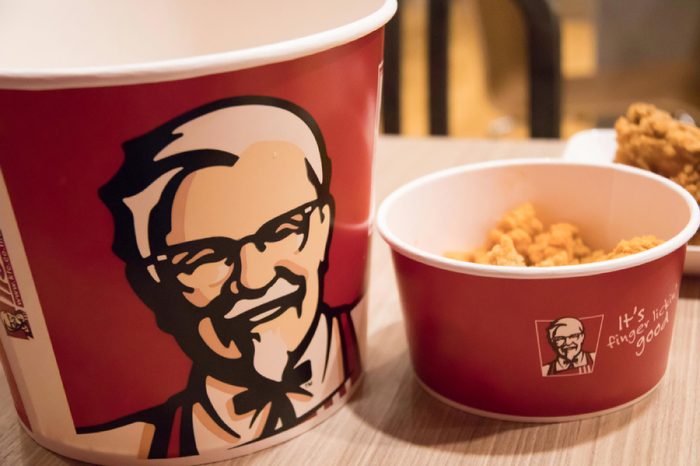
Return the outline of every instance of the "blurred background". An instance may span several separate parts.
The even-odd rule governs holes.
[[[453,136],[494,138],[567,137],[580,130],[597,127],[610,127],[630,103],[637,101],[651,102],[681,117],[700,121],[700,0],[399,0],[399,13],[387,31],[387,57],[385,61],[384,114],[384,131],[416,136],[445,133]],[[545,129],[531,131],[539,122]]]

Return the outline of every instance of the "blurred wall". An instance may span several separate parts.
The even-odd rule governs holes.
[[[601,69],[651,62],[671,62],[686,61],[698,64],[700,60],[700,1],[696,0],[599,0],[597,20],[598,24],[598,62]]]

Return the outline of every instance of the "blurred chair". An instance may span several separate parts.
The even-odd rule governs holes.
[[[559,21],[548,0],[513,0],[522,13],[526,27],[526,41],[528,46],[529,124],[531,136],[557,138],[560,133],[561,105],[561,69]],[[448,49],[450,0],[429,0],[428,24],[429,106],[430,134],[447,135],[448,125],[448,107],[451,103],[448,94]],[[384,84],[383,97],[383,121],[385,133],[395,134],[400,132],[400,70],[401,42],[400,38],[401,4],[400,0],[397,14],[387,26],[385,40]]]
[[[401,2],[399,1],[397,10],[395,15],[385,28],[385,42],[383,72],[382,99],[382,120],[384,132],[388,134],[396,134],[400,133],[400,112],[401,108],[400,95],[400,84],[401,26],[400,28],[402,13]]]

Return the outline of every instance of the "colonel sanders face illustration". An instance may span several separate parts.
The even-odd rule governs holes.
[[[574,361],[581,354],[584,337],[584,332],[583,325],[578,319],[572,318],[563,318],[552,322],[548,330],[548,336],[550,344],[559,358],[568,361]]]
[[[227,383],[250,387],[256,376],[278,381],[304,350],[317,323],[333,215],[333,202],[329,192],[330,168],[318,127],[306,112],[288,103],[262,98],[242,98],[201,108],[125,144],[126,160],[120,171],[99,193],[115,217],[114,252],[125,261],[128,280],[141,299],[154,311],[159,327],[172,335],[199,370]]]

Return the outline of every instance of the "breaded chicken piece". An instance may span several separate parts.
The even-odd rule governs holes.
[[[496,245],[501,243],[501,237],[506,234],[512,241],[517,252],[521,255],[525,255],[535,236],[544,230],[542,222],[536,217],[536,213],[534,207],[531,203],[526,203],[506,213],[498,223],[496,228],[490,231],[487,240],[485,248],[490,249]]]
[[[615,161],[652,171],[656,173],[670,178],[677,177],[682,173],[696,172],[700,161],[700,129],[676,120],[667,112],[661,110],[650,104],[636,103],[629,107],[625,116],[619,118],[615,125],[618,146]],[[696,179],[692,183],[697,192]],[[683,180],[679,179],[680,184],[685,187]]]
[[[605,258],[598,260],[606,260],[618,258],[648,250],[663,243],[663,241],[651,235],[647,235],[645,236],[635,237],[628,240],[621,240],[610,253],[609,252]]]
[[[550,226],[547,231],[537,235],[534,242],[528,249],[528,255],[529,261],[532,265],[539,266],[571,265],[580,263],[581,259],[591,254],[591,249],[585,245],[576,226],[568,223],[558,223]]]
[[[597,262],[619,258],[645,251],[661,244],[665,242],[652,235],[647,235],[645,236],[634,237],[628,240],[622,240],[615,246],[611,252],[607,253],[601,250],[595,251],[589,256],[582,259],[581,263],[588,263]]]
[[[502,234],[500,238],[499,242],[488,249],[484,248],[479,248],[474,251],[472,262],[483,264],[509,266],[526,266],[525,259],[516,249],[513,240],[506,234]]]
[[[668,113],[650,104],[636,103],[630,106],[625,116],[619,118],[615,125],[618,146],[615,161],[648,170],[667,177],[683,187],[700,203],[700,128],[676,120]],[[696,233],[689,244],[700,244],[700,233]]]
[[[682,186],[694,197],[696,201],[700,202],[700,174],[697,168],[690,164],[686,164],[679,173],[671,177],[671,180]]]
[[[445,256],[453,259],[481,264],[511,266],[526,266],[524,257],[515,249],[513,240],[507,235],[503,234],[500,238],[499,242],[488,249],[484,247],[477,248],[471,251],[463,252],[446,252]]]
[[[537,218],[534,206],[529,202],[519,206],[504,215],[497,225],[497,229],[505,232],[509,232],[515,230],[522,230],[531,236],[533,236],[543,231],[543,223]]]

